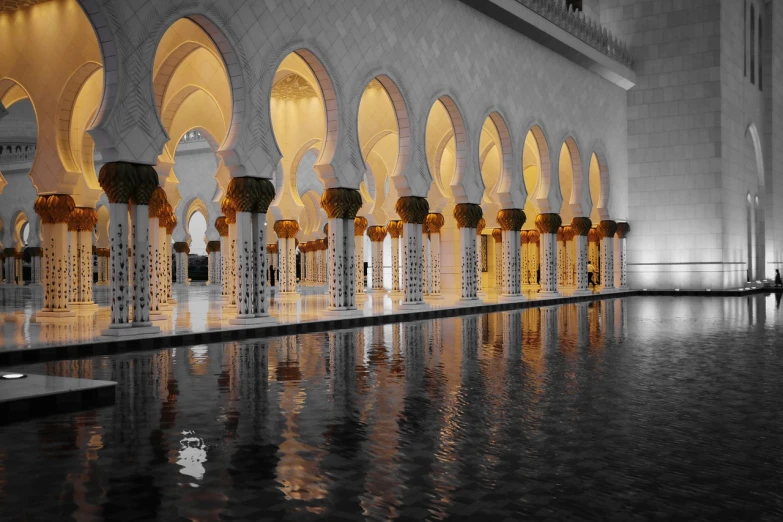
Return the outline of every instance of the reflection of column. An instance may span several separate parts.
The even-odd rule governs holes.
[[[476,254],[476,229],[482,219],[482,210],[479,205],[466,203],[456,204],[454,211],[454,216],[459,229],[461,286],[461,301],[476,300],[477,294],[476,267],[477,263]]]
[[[23,269],[23,252],[17,251],[14,256],[15,270],[15,284],[19,286],[24,286]]]
[[[477,295],[484,295],[483,288],[483,272],[484,268],[483,263],[484,259],[481,247],[482,245],[482,233],[486,225],[484,218],[482,216],[476,228],[475,247],[475,259],[476,281],[476,291]]]
[[[591,303],[585,302],[579,302],[574,304],[576,308],[576,314],[577,322],[576,320],[577,336],[577,345],[580,349],[589,345],[589,320],[588,309]],[[575,236],[578,237],[582,237],[586,239],[586,236]]]
[[[357,212],[362,204],[362,198],[358,190],[342,188],[333,188],[325,191],[320,202],[328,217],[328,304],[328,310],[332,312],[340,312],[348,310],[355,310],[355,274],[354,221]]]
[[[277,220],[274,225],[274,229],[278,237],[278,244],[280,269],[280,284],[279,291],[281,296],[297,296],[296,277],[296,248],[295,237],[300,229],[298,222],[293,220]]]
[[[599,252],[599,243],[600,239],[596,227],[592,227],[588,232],[588,260],[593,266],[595,270],[593,279],[594,287],[597,287],[600,280],[601,274]]]
[[[68,225],[72,241],[71,252],[71,271],[72,303],[77,306],[94,306],[92,292],[92,233],[98,219],[96,210],[92,208],[78,207],[71,212]]]
[[[502,322],[502,341],[504,353],[508,359],[519,361],[522,347],[522,324],[520,311],[514,312],[505,312],[501,314]]]
[[[392,267],[391,271],[392,283],[392,293],[400,293],[400,274],[399,265],[400,243],[400,237],[402,233],[402,223],[398,220],[392,220],[387,223],[387,230],[391,238],[391,259]]]
[[[626,222],[618,222],[614,243],[616,260],[615,261],[615,283],[619,289],[624,290],[628,289],[627,280],[626,238],[630,231],[630,225]]]
[[[227,261],[229,257],[229,253],[228,224],[225,216],[220,216],[215,220],[215,225],[220,237],[220,264],[219,268],[220,272],[221,288],[221,296],[227,296],[228,294],[230,284],[227,272],[229,265]]]
[[[591,228],[591,222],[589,218],[583,217],[575,217],[572,221],[571,228],[574,235],[573,238],[575,254],[575,281],[576,289],[572,295],[588,295],[592,292],[588,289],[588,277],[587,273],[588,257],[588,234]]]
[[[559,297],[557,285],[557,233],[561,223],[561,219],[559,215],[550,213],[551,214],[539,214],[536,219],[536,224],[540,234],[540,288],[539,297]]]
[[[367,234],[371,241],[372,253],[371,251],[372,271],[371,293],[379,293],[384,291],[383,284],[383,242],[386,236],[386,226],[370,226],[367,230]]]
[[[601,292],[610,292],[614,291],[614,256],[613,251],[614,235],[617,230],[617,226],[616,222],[609,220],[604,220],[597,226],[597,231],[601,241],[601,271],[603,275],[601,280],[602,286]]]
[[[68,315],[72,313],[68,299],[68,218],[74,207],[74,202],[71,196],[65,195],[39,196],[35,203],[35,211],[40,216],[42,225],[44,260],[44,306],[41,315]]]
[[[441,230],[445,223],[444,215],[438,213],[429,213],[426,218],[425,221],[429,234],[430,250],[430,274],[431,286],[430,299],[441,299],[441,271],[440,258],[441,236]]]
[[[402,286],[404,297],[400,307],[419,307],[424,306],[421,276],[422,272],[422,235],[423,225],[428,213],[429,205],[425,198],[409,196],[399,198],[396,204],[396,210],[401,219],[402,227]]]
[[[356,217],[354,221],[354,234],[355,238],[354,242],[355,246],[355,276],[356,280],[355,282],[356,296],[364,295],[365,291],[364,272],[364,242],[363,240],[365,231],[367,230],[368,222],[365,217]]]
[[[502,239],[503,237],[501,228],[494,228],[492,231],[492,235],[494,242],[494,253],[495,263],[494,267],[495,275],[495,288],[500,292],[502,289],[503,280],[502,276],[503,270],[503,254],[504,256]]]
[[[498,212],[497,220],[501,227],[502,247],[502,293],[499,299],[517,301],[525,298],[521,295],[520,265],[520,232],[527,218],[521,209],[505,209]]]
[[[558,307],[554,306],[545,306],[540,308],[540,332],[542,352],[545,354],[555,349],[558,344]],[[542,282],[543,284],[543,275]]]

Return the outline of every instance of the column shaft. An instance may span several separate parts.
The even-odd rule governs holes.
[[[133,306],[133,326],[150,326],[149,290],[150,282],[149,257],[149,205],[135,205],[132,212],[133,250],[134,255],[133,282],[134,293]]]
[[[601,253],[602,291],[609,291],[614,289],[614,254],[613,249],[614,237],[601,237]]]
[[[440,261],[440,255],[441,237],[440,233],[431,232],[430,235],[431,269],[432,296],[440,296],[441,292]]]
[[[110,328],[127,326],[130,321],[130,304],[128,262],[128,203],[109,203],[110,219],[109,227],[110,245],[110,276],[111,288],[110,292],[111,318]]]
[[[464,227],[459,229],[461,270],[461,300],[472,300],[477,298],[477,280],[476,239],[476,229]]]
[[[403,281],[404,303],[423,303],[422,279],[421,278],[422,273],[421,246],[422,224],[408,223],[403,223],[403,246],[402,251]]]
[[[542,293],[557,293],[558,289],[557,284],[558,253],[557,234],[553,233],[540,233],[540,289]]]
[[[268,264],[268,255],[266,247],[267,243],[267,213],[253,213],[252,223],[255,233],[255,258],[256,264],[255,269],[254,280],[255,298],[253,311],[256,317],[264,317],[268,316],[269,299],[269,290],[267,284]]]
[[[254,294],[253,279],[253,265],[254,247],[252,223],[252,215],[248,212],[237,212],[235,228],[236,238],[236,295],[237,317],[242,318],[253,317],[253,307]]]
[[[327,265],[329,294],[329,310],[347,310],[355,308],[355,263],[354,256],[355,252],[354,241],[354,219],[328,218],[328,225],[329,240],[328,245],[328,261]]]

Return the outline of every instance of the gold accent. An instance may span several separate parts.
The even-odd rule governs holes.
[[[95,252],[97,256],[102,257],[110,257],[110,248],[96,248]]]
[[[560,226],[557,231],[557,240],[558,242],[562,242],[565,241],[564,232],[564,227]]]
[[[176,253],[184,253],[189,254],[190,250],[189,246],[187,242],[176,242],[173,244],[173,248]]]
[[[573,231],[576,236],[587,236],[592,226],[592,223],[590,219],[586,217],[574,217],[572,220],[571,227]]]
[[[539,214],[536,218],[535,223],[540,233],[545,233],[556,234],[562,222],[561,218],[558,214],[552,213],[548,213],[546,214]]]
[[[399,220],[390,220],[387,224],[386,228],[391,238],[395,239],[399,238],[402,234],[402,222]]]
[[[623,239],[627,237],[631,230],[630,224],[626,222],[619,222],[615,225],[617,225],[616,236],[621,239]]]
[[[412,196],[408,196],[399,198],[396,203],[396,213],[400,216],[402,223],[415,224],[423,224],[429,212],[429,206],[428,201],[424,198]]]
[[[233,203],[229,197],[225,197],[222,202],[221,206],[221,210],[225,216],[227,224],[236,224],[236,209]]]
[[[521,242],[522,244],[526,244],[530,242],[530,239],[529,232],[524,230],[520,232],[520,236]]]
[[[115,203],[128,204],[132,195],[136,176],[136,169],[134,164],[125,162],[110,162],[103,165],[100,171],[98,180],[100,185],[106,194],[110,203]]]
[[[166,223],[166,227],[167,235],[171,235],[176,227],[178,222],[176,217],[170,204],[167,202],[166,210],[167,218]]]
[[[425,219],[425,223],[429,233],[437,233],[439,234],[441,230],[445,223],[445,220],[443,215],[439,213],[428,213]]]
[[[279,249],[278,248],[278,244],[276,243],[266,244],[266,249],[268,254],[277,254]],[[300,246],[300,250],[301,252],[301,248]]]
[[[540,240],[540,232],[537,230],[529,230],[528,233],[529,243],[532,243],[539,244]]]
[[[589,230],[588,235],[588,241],[596,243],[599,242],[599,235],[596,227],[594,227]]]
[[[97,223],[98,222],[98,218],[96,210],[92,208],[80,207],[76,207],[70,213],[68,219],[68,231],[92,231]]]
[[[165,211],[165,206],[167,202],[166,192],[161,187],[157,187],[153,193],[149,203],[149,218],[157,218],[161,219],[162,215]]]
[[[16,10],[23,9],[35,5],[47,2],[48,0],[0,0],[0,12],[12,12]]]
[[[55,194],[47,196],[39,196],[34,205],[35,212],[39,215],[43,224],[67,223],[71,212],[76,207],[73,198],[69,195]]]
[[[368,226],[368,220],[364,217],[356,217],[354,220],[354,236],[363,236]]]
[[[497,220],[502,230],[520,231],[526,220],[526,216],[523,210],[517,209],[505,209],[499,211],[497,215]]]
[[[326,211],[328,219],[355,219],[356,215],[362,204],[362,198],[360,192],[354,189],[338,188],[331,188],[324,191],[321,200],[321,206]]]
[[[42,257],[43,255],[43,248],[39,247],[27,247],[25,252],[28,252],[30,256],[35,257]],[[104,249],[107,250],[108,252],[108,249]],[[102,249],[97,249],[100,250]]]
[[[484,218],[482,217],[479,221],[476,228],[477,235],[482,235],[483,230],[486,226],[486,222]]]
[[[565,225],[563,228],[563,234],[565,241],[571,241],[573,240],[575,235],[574,231],[570,225]]]
[[[458,228],[477,228],[483,215],[483,212],[480,206],[476,204],[462,203],[464,204],[457,204],[454,209],[454,216],[457,222]]]
[[[385,238],[387,234],[386,226],[375,226],[370,226],[367,230],[367,234],[372,242],[382,242]]]
[[[284,239],[294,238],[299,231],[300,227],[298,222],[294,220],[280,220],[275,222],[273,229],[279,238]]]
[[[502,241],[502,229],[500,228],[494,228],[492,231],[492,236],[496,243],[501,243]]]
[[[291,100],[304,99],[318,97],[318,93],[305,78],[297,74],[290,74],[279,81],[272,87],[271,97],[282,100]]]
[[[597,228],[597,232],[601,238],[612,238],[617,230],[617,222],[610,220],[604,220],[600,222]]]
[[[133,181],[133,191],[131,196],[129,202],[136,205],[148,205],[154,192],[159,186],[159,181],[158,174],[152,166],[146,165],[135,165],[135,175]]]
[[[255,182],[255,178],[249,177],[237,177],[231,179],[226,192],[226,196],[232,203],[237,212],[241,212],[252,213],[256,205],[257,198],[259,197],[258,190],[259,188]]]
[[[228,237],[228,224],[225,216],[221,216],[216,219],[215,223],[215,227],[221,237]]]
[[[207,253],[216,252],[220,252],[221,248],[220,241],[208,241],[206,247],[206,251]]]

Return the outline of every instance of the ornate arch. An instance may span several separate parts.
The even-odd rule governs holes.
[[[205,203],[200,198],[196,197],[190,200],[188,204],[184,208],[183,220],[182,222],[184,229],[189,238],[191,234],[189,229],[191,217],[197,212],[200,212],[204,218],[206,223],[209,224],[210,220],[209,211]]]
[[[535,200],[535,204],[541,213],[549,213],[553,212],[552,207],[549,201],[549,196],[551,181],[551,154],[547,134],[542,124],[536,121],[529,125],[525,137],[526,138],[529,133],[533,136],[537,150],[540,164],[540,170],[534,194],[531,195]]]
[[[591,205],[591,209],[595,207],[601,220],[607,220],[611,219],[609,210],[610,184],[610,175],[607,161],[603,146],[597,143],[593,148],[593,155],[597,161],[600,182],[599,187],[598,201],[593,201],[592,193],[589,193]]]
[[[56,141],[59,154],[64,167],[69,171],[76,172],[80,170],[77,164],[77,159],[73,157],[71,150],[71,134],[70,130],[71,118],[76,102],[83,87],[92,76],[103,69],[100,63],[86,62],[76,70],[67,83],[58,102],[57,115]],[[89,121],[94,119],[96,112],[93,113]]]
[[[569,153],[571,160],[571,168],[572,172],[571,183],[571,190],[568,204],[574,217],[583,217],[585,213],[582,204],[584,178],[583,173],[583,166],[578,145],[571,132],[562,141]],[[561,203],[561,213],[562,211],[563,195],[562,190],[563,180],[558,178],[558,192]]]

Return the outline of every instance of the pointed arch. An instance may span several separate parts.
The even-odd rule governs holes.
[[[567,150],[570,161],[570,165],[571,175],[569,180],[559,175],[559,190],[560,198],[562,202],[560,212],[564,217],[584,217],[585,212],[582,206],[583,186],[583,167],[579,148],[576,141],[572,135],[568,135],[562,142],[560,157],[560,164],[563,160],[563,152]],[[569,207],[566,213],[562,207],[566,203]],[[563,165],[558,165],[559,173]]]
[[[58,101],[57,115],[56,141],[59,154],[64,167],[68,170],[74,172],[79,170],[77,159],[73,157],[71,143],[71,122],[73,111],[80,93],[85,85],[91,77],[103,69],[100,63],[92,62],[86,62],[75,71],[68,81]],[[93,110],[92,117],[97,113]]]
[[[603,151],[600,147],[596,147],[591,156],[591,161],[589,169],[589,178],[591,209],[590,217],[593,221],[611,220],[608,206],[610,190],[610,179],[608,166],[605,159],[605,155]]]
[[[528,191],[528,200],[532,199],[539,212],[544,213],[549,213],[553,212],[552,208],[549,201],[549,196],[551,180],[551,154],[547,137],[542,124],[536,122],[530,125],[526,134],[526,140],[528,135],[532,136],[533,145],[537,154],[539,173],[534,192]],[[523,156],[523,167],[528,165]]]

